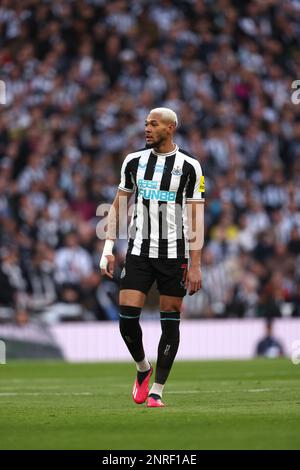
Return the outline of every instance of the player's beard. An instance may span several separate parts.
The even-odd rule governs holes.
[[[157,140],[152,142],[153,143],[146,143],[145,147],[148,149],[152,148],[156,148],[159,147],[164,140],[164,137],[163,139],[162,137]]]

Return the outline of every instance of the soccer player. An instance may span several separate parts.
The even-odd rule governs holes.
[[[113,246],[116,238],[115,227],[119,220],[120,198],[126,198],[127,205],[131,195],[135,191],[135,208],[129,228],[129,242],[125,265],[120,277],[120,331],[124,341],[137,366],[137,374],[132,393],[133,400],[139,404],[147,401],[147,407],[163,407],[162,394],[179,346],[179,336],[180,313],[183,298],[187,291],[191,296],[201,288],[201,252],[204,234],[204,177],[198,160],[177,146],[173,140],[178,121],[174,111],[167,108],[156,108],[151,110],[145,121],[146,148],[127,155],[121,168],[121,179],[116,196],[108,215],[106,239],[100,263],[101,273],[112,279],[114,268]],[[159,342],[154,384],[149,391],[149,384],[153,369],[144,352],[141,327],[139,321],[146,296],[155,280],[160,296],[160,313],[162,334]]]

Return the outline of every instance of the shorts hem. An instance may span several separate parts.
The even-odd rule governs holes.
[[[142,289],[137,287],[127,286],[122,285],[119,289],[120,291],[125,290],[133,290],[138,291],[144,294],[145,295],[147,295],[149,291],[148,289],[146,292],[146,289]]]
[[[173,293],[167,292],[158,291],[160,295],[162,295],[172,297],[178,297],[182,298],[185,297],[186,293],[187,292],[183,293],[180,293],[176,292],[178,293],[171,292]]]

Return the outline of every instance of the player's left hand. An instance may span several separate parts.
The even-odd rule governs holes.
[[[190,266],[187,273],[185,284],[185,286],[187,290],[189,295],[193,295],[195,293],[199,290],[200,290],[202,283],[202,276],[200,267],[194,266]]]

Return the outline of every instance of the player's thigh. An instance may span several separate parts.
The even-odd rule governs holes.
[[[160,311],[163,312],[180,312],[181,310],[182,303],[183,299],[182,297],[169,296],[165,295],[160,295]]]
[[[129,289],[122,289],[121,291],[120,289],[119,300],[119,304],[123,306],[127,306],[138,307],[143,308],[145,301],[146,295],[142,292],[137,290]]]
[[[120,276],[120,295],[119,297],[120,305],[134,306],[143,307],[145,300],[145,298],[153,283],[155,278],[153,269],[148,258],[131,255],[127,255],[125,260],[124,267]]]

